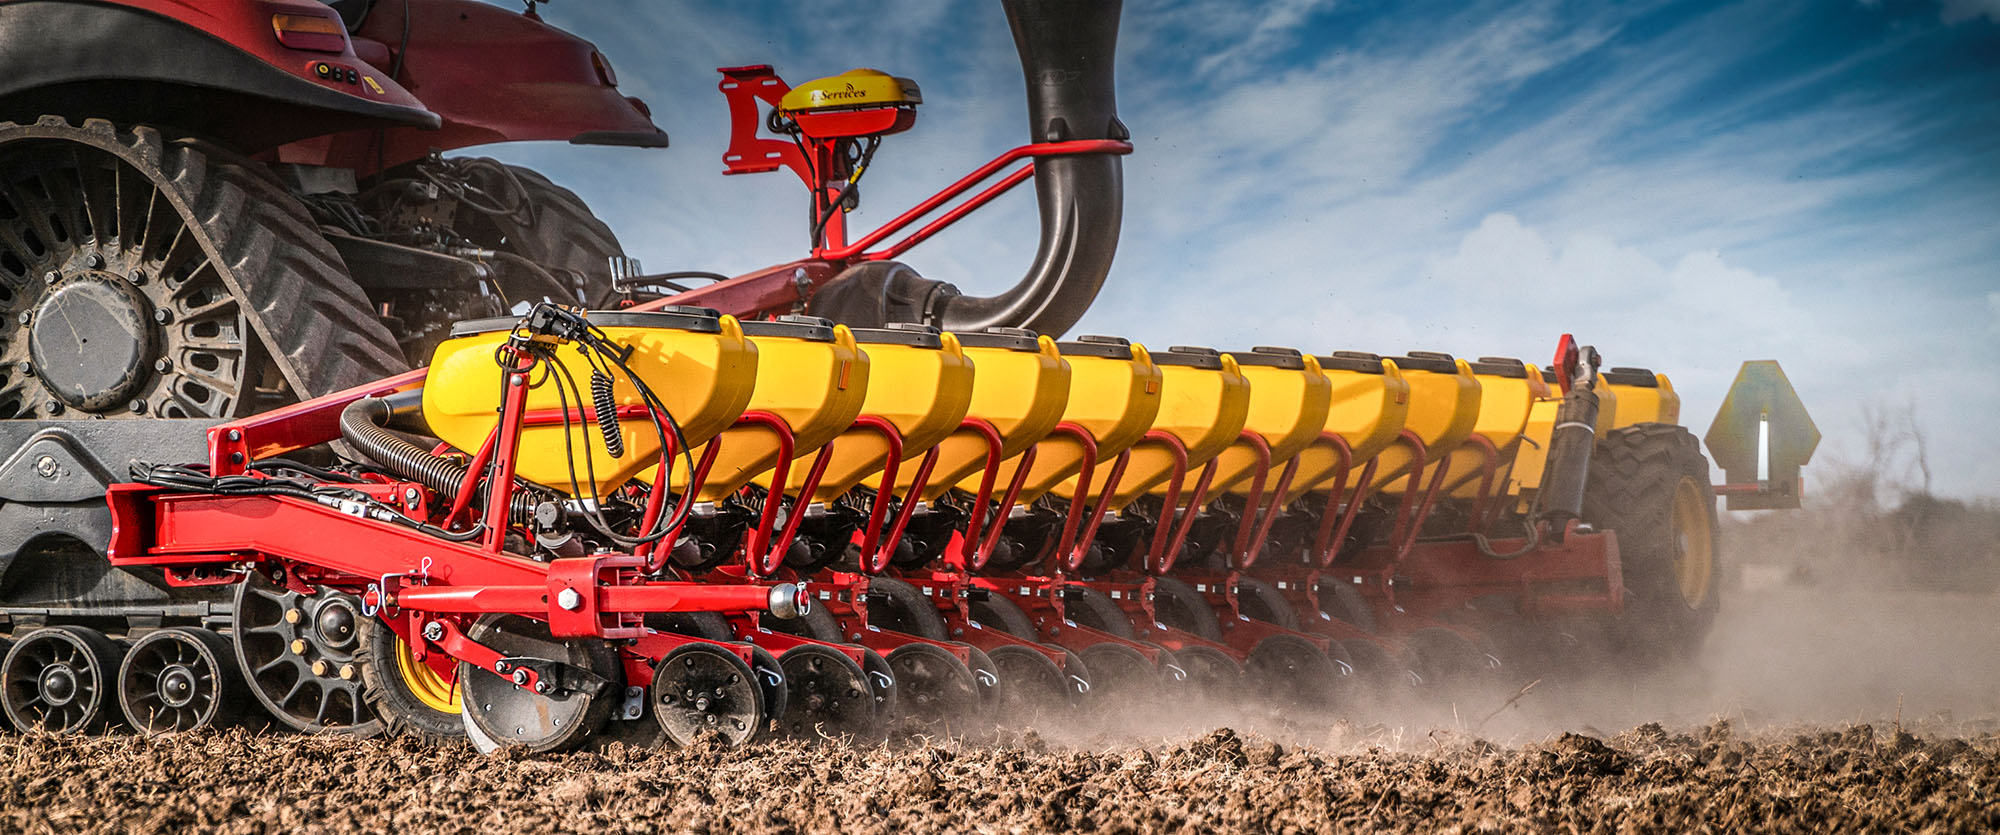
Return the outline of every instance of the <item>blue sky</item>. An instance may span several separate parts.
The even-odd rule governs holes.
[[[2000,110],[2000,0],[1763,0],[1741,4],[1504,2],[1496,3],[1127,0],[1118,54],[1119,114],[1134,133],[1123,235],[1112,277],[1078,332],[1115,333],[1151,344],[1292,345],[1314,352],[1433,350],[1545,360],[1563,330],[1598,346],[1612,364],[1649,366],[1672,375],[1685,400],[1684,422],[1702,432],[1742,359],[1780,359],[1828,437],[1822,455],[1858,456],[1863,406],[1912,407],[1927,436],[1938,492],[2000,496]],[[915,129],[887,140],[867,180],[857,227],[868,229],[1028,135],[1018,65],[998,2],[854,1],[839,4],[562,2],[544,8],[545,19],[597,42],[616,67],[624,90],[647,100],[674,143],[666,152],[524,143],[489,152],[542,170],[585,196],[649,270],[698,268],[734,274],[804,253],[804,191],[790,174],[720,177],[728,124],[715,66],[771,62],[793,83],[863,65],[917,78],[927,98]],[[917,269],[976,293],[1014,282],[1033,255],[1036,217],[1026,189],[907,255]]]

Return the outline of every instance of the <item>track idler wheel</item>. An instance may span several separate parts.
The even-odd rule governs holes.
[[[844,653],[821,644],[801,644],[780,655],[779,662],[787,691],[786,707],[779,720],[780,730],[796,738],[811,738],[817,730],[831,735],[868,736],[879,727],[873,692],[867,672]]]
[[[595,694],[585,686],[543,693],[516,684],[514,678],[461,661],[457,672],[467,716],[476,730],[497,745],[524,748],[537,754],[573,749],[603,729],[613,710],[623,702],[625,677],[615,650],[601,640],[552,638],[547,623],[516,615],[489,615],[474,623],[467,636],[510,658],[553,660],[609,682]]]
[[[978,715],[982,700],[979,683],[972,670],[949,651],[932,644],[910,643],[893,650],[886,656],[895,680],[900,708],[898,719],[902,729],[913,732],[963,732]]]
[[[228,725],[236,719],[250,697],[231,652],[229,641],[216,632],[197,628],[168,628],[149,633],[130,647],[119,672],[118,699],[125,719],[135,730],[148,735],[168,734]]]
[[[1314,709],[1328,707],[1336,701],[1344,683],[1341,669],[1327,654],[1302,637],[1281,634],[1268,636],[1253,646],[1244,663],[1244,680],[1248,690],[1281,706]]]
[[[752,740],[764,725],[765,709],[763,691],[756,671],[737,655],[715,644],[691,643],[672,650],[655,666],[650,698],[655,719],[670,740],[681,746],[690,746],[707,737],[715,737],[733,748]]]
[[[1001,685],[995,712],[1006,725],[1029,724],[1036,716],[1049,712],[1067,712],[1078,698],[1088,691],[1088,674],[1083,672],[1081,659],[1076,659],[1069,670],[1059,666],[1041,651],[1022,645],[1004,645],[987,652],[1000,677]]]
[[[274,585],[255,573],[238,586],[233,608],[235,654],[254,697],[278,721],[291,729],[309,733],[336,732],[366,737],[382,732],[382,724],[364,700],[358,658],[362,617],[358,598],[324,589],[310,596]]]
[[[380,718],[386,731],[392,734],[407,733],[439,739],[455,739],[465,737],[462,694],[456,678],[456,664],[447,672],[442,673],[425,661],[416,660],[409,644],[378,618],[363,618],[361,629],[363,651],[358,660],[362,675],[364,699]]]
[[[97,630],[76,625],[40,628],[19,639],[0,664],[0,705],[15,728],[56,733],[84,733],[98,731],[119,719],[115,693],[121,646]]]

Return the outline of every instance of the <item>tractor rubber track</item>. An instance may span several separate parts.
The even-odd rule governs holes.
[[[45,116],[32,125],[0,124],[0,141],[54,140],[77,143],[114,154],[150,177],[164,199],[191,221],[188,228],[211,258],[226,287],[241,301],[255,333],[295,397],[301,399],[343,389],[404,371],[408,366],[391,346],[396,343],[376,316],[331,244],[323,237],[302,204],[267,176],[260,165],[205,143],[170,140],[149,126],[120,129],[104,119],[88,119],[80,128],[59,117]],[[240,415],[268,406],[246,396],[236,404]]]

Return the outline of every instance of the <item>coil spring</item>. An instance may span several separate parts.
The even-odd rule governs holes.
[[[613,458],[621,458],[625,452],[613,386],[613,380],[601,371],[593,370],[590,382],[595,416],[606,446],[607,453]]]

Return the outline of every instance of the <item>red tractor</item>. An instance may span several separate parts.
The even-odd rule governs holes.
[[[607,258],[623,254],[616,237],[572,192],[521,166],[439,152],[494,142],[537,139],[661,149],[668,142],[641,101],[620,94],[611,64],[589,43],[543,22],[532,3],[519,13],[472,0],[14,0],[0,3],[0,392],[0,442],[11,457],[0,480],[0,615],[22,624],[91,607],[152,619],[220,616],[231,607],[106,571],[94,554],[110,535],[100,496],[136,456],[200,440],[204,426],[391,375],[424,361],[452,322],[543,299],[599,306],[612,288]],[[334,669],[291,671],[258,693],[282,720],[306,728],[372,723],[354,678]],[[283,589],[256,588],[237,599],[242,612],[309,611],[316,621],[274,637],[273,659],[289,641],[309,641],[335,659],[354,656],[355,608],[345,597],[306,601]]]

